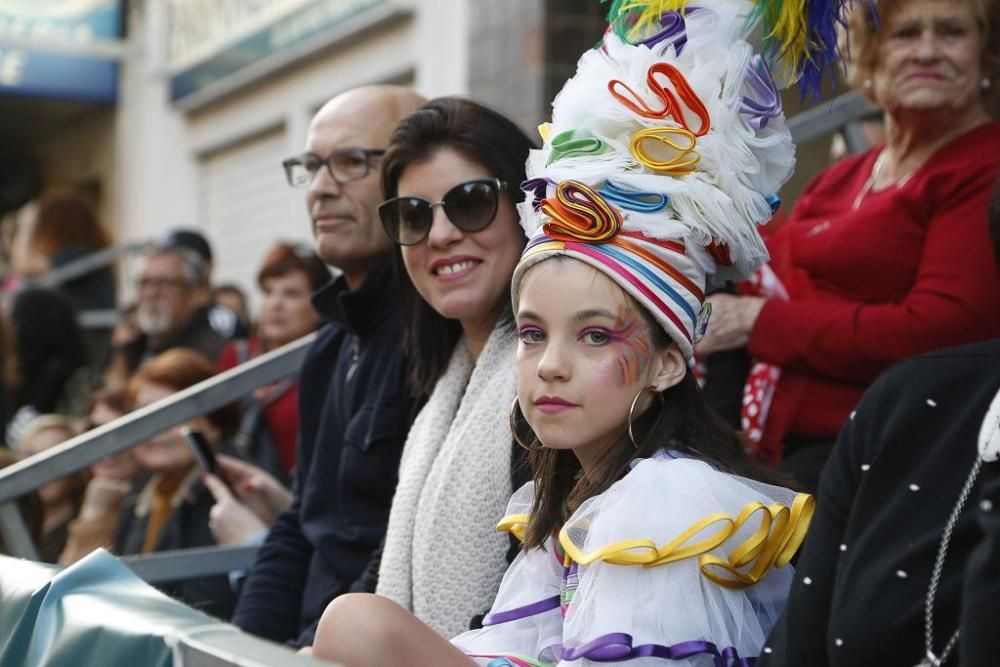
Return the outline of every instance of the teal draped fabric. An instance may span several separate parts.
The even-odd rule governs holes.
[[[151,667],[169,667],[173,661],[168,639],[193,628],[222,624],[217,620],[170,598],[148,585],[106,551],[98,550],[70,567],[61,570],[55,566],[0,556],[0,667],[77,667],[81,665],[141,665]]]

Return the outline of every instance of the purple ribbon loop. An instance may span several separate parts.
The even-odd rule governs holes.
[[[533,208],[536,212],[540,210],[542,200],[548,196],[548,188],[557,184],[554,179],[543,177],[537,177],[523,181],[520,186],[520,189],[525,192],[530,192],[534,194],[534,198],[532,204]]]
[[[666,40],[678,37],[673,42],[676,54],[680,55],[686,43],[685,24],[684,18],[676,11],[667,11],[662,14],[660,21],[662,29],[653,35],[637,42],[638,44],[646,46],[651,49],[655,46]]]
[[[717,646],[711,642],[696,640],[683,642],[669,646],[658,644],[647,644],[632,646],[633,638],[628,633],[609,633],[577,647],[563,647],[561,654],[562,660],[571,661],[583,658],[596,662],[619,662],[646,657],[652,657],[670,660],[680,660],[699,655],[711,656],[716,667],[752,667],[757,663],[757,658],[741,658],[734,647],[728,647],[720,652]]]
[[[748,116],[748,122],[755,129],[759,130],[766,127],[768,120],[779,116],[782,112],[782,104],[780,95],[766,64],[761,56],[755,55],[746,73],[746,82],[752,92],[752,96],[743,96],[741,102],[740,113]]]
[[[508,622],[542,613],[560,607],[560,596],[556,595],[530,604],[504,611],[486,615],[483,619],[482,624],[484,627]]]

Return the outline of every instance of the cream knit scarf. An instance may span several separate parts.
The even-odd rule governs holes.
[[[447,639],[467,630],[472,616],[489,611],[506,568],[507,537],[495,530],[511,494],[510,464],[512,441],[507,412],[515,396],[515,364],[516,336],[498,326],[491,334],[475,365],[464,339],[457,344],[444,375],[438,381],[428,401],[415,420],[405,444],[380,567],[377,592],[406,607]]]

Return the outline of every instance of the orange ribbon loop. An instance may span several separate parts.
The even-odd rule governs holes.
[[[545,198],[541,204],[541,211],[551,219],[543,225],[544,233],[554,239],[567,242],[582,241],[592,243],[599,243],[609,241],[617,235],[621,228],[623,222],[621,213],[594,190],[581,182],[569,180],[558,184],[554,197]]]
[[[707,108],[690,86],[683,74],[673,64],[660,62],[651,66],[647,73],[647,85],[652,92],[662,103],[662,109],[654,109],[634,90],[623,81],[615,79],[608,83],[608,91],[624,106],[640,116],[651,119],[662,119],[671,118],[696,137],[703,136],[708,132],[711,122]],[[700,123],[697,132],[690,127],[684,112],[681,102],[698,118]],[[676,91],[677,95],[657,80],[657,75],[665,76]],[[624,88],[628,95],[618,91],[619,87]]]

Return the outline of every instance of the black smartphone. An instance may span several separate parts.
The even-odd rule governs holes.
[[[181,430],[181,434],[190,446],[199,465],[205,472],[217,475],[217,463],[212,446],[201,432],[184,426]]]

